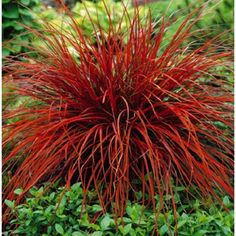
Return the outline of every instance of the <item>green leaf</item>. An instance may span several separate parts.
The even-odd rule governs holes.
[[[129,234],[132,229],[132,224],[130,224],[132,223],[128,224],[124,227],[124,231],[123,232],[125,236],[126,234],[127,236],[128,232]]]
[[[10,55],[10,50],[6,48],[2,48],[2,56],[5,57],[9,55]]]
[[[175,189],[177,192],[181,192],[185,190],[187,188],[184,186],[177,186],[179,187],[175,187]]]
[[[102,230],[106,230],[110,225],[110,224],[114,223],[114,220],[109,217],[111,216],[107,215],[102,219],[102,220],[100,224],[102,229]]]
[[[30,0],[20,0],[21,3],[25,5],[29,5],[30,4]]]
[[[125,217],[121,218],[123,219],[124,223],[131,223],[133,221],[129,218]]]
[[[178,223],[177,229],[178,227],[178,229],[182,227],[183,225],[187,223],[187,220],[183,220],[179,222]]]
[[[76,231],[72,233],[72,236],[85,236],[85,234],[83,234],[83,233],[79,231]]]
[[[126,211],[128,215],[129,215],[132,220],[139,220],[139,217],[142,211],[141,207],[140,206],[136,204],[137,205],[135,205],[131,207],[132,206],[127,206]]]
[[[102,211],[102,207],[99,205],[96,204],[92,206],[92,210],[93,212],[97,212]]]
[[[73,185],[72,184],[71,189],[73,191],[77,191],[82,190],[81,185],[81,183],[77,183]]]
[[[5,29],[11,27],[12,27],[16,30],[21,30],[25,28],[23,27],[15,20],[9,20],[11,21],[6,21],[2,23],[3,29]]]
[[[198,230],[198,232],[194,233],[193,236],[202,236],[207,235],[208,231],[206,230]]]
[[[20,195],[23,191],[23,189],[19,188],[14,191],[14,192],[16,195]]]
[[[55,192],[52,192],[49,196],[50,201],[52,201],[55,197]]]
[[[133,208],[131,206],[127,206],[126,209],[127,214],[131,217],[132,216]]]
[[[23,15],[32,17],[32,15],[30,11],[29,10],[20,8],[19,11],[19,13]]]
[[[4,201],[7,206],[12,209],[13,209],[15,204],[14,201],[11,201],[6,199],[5,201]]]
[[[37,188],[36,187],[32,187],[29,191],[32,196],[36,196],[37,192]]]
[[[164,214],[160,213],[158,217],[158,225],[161,226],[165,224],[165,218]],[[154,221],[155,217],[154,214],[153,216],[152,214],[151,217]]]
[[[217,208],[213,206],[211,208],[210,206],[209,212],[211,215],[216,214],[217,210]]]
[[[64,233],[63,227],[59,224],[55,224],[55,228],[57,232],[61,235],[65,234]]]
[[[181,216],[182,219],[188,219],[188,215],[185,213],[184,212]]]
[[[42,194],[44,190],[44,188],[42,187],[40,187],[37,192],[40,194]]]
[[[164,235],[169,229],[167,225],[163,225],[160,229],[159,231],[160,235]]]
[[[11,48],[13,53],[19,53],[21,51],[22,47],[19,45],[17,45],[18,42],[15,43],[17,44],[13,44]]]
[[[103,236],[103,233],[101,231],[97,231],[95,232],[94,232],[90,235],[93,236]]]
[[[31,0],[32,4],[33,4],[33,3],[37,5],[38,3],[39,5],[39,0]]]
[[[137,200],[140,201],[142,198],[142,192],[140,191],[136,193]]]
[[[14,24],[14,29],[17,30],[21,30],[25,28],[19,24],[19,23],[15,21]]]
[[[226,226],[225,226],[223,227],[222,228],[222,229],[225,235],[232,235],[230,234],[231,232],[231,228]]]
[[[223,199],[223,204],[227,207],[231,206],[230,205],[230,201],[228,196],[225,196]]]
[[[19,18],[19,13],[17,4],[8,4],[7,6],[3,7],[2,15],[7,18],[14,19]]]
[[[31,222],[30,218],[29,221],[28,219],[25,223],[25,226],[29,226]]]
[[[12,0],[2,0],[2,4],[7,3],[8,3]]]

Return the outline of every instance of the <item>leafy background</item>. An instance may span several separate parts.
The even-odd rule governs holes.
[[[3,18],[3,22],[2,26],[3,32],[3,57],[12,54],[16,54],[27,51],[27,45],[36,40],[31,33],[27,32],[23,25],[33,28],[39,28],[42,21],[46,21],[51,24],[58,26],[58,28],[68,29],[69,27],[66,21],[68,17],[58,8],[54,8],[43,5],[43,1],[35,0],[2,0]],[[218,35],[225,31],[228,31],[220,37],[224,42],[233,48],[233,1],[229,0],[214,0],[209,2],[206,12],[202,19],[195,25],[195,30],[199,30],[199,34],[194,36],[194,40],[201,41]],[[171,24],[168,35],[172,35],[179,25],[180,19],[198,7],[202,5],[203,1],[185,0],[173,1],[169,7],[169,1],[165,0],[160,0],[149,4],[148,7],[143,6],[139,7],[145,16],[145,10],[150,7],[154,22],[158,21],[164,13],[175,23]],[[71,10],[75,19],[80,27],[84,30],[85,34],[91,35],[92,30],[92,26],[87,15],[85,7],[87,8],[92,19],[96,21],[98,16],[100,24],[104,29],[108,28],[109,21],[106,15],[106,11],[101,1],[94,2],[92,1],[83,1],[83,3],[76,1],[75,5],[71,5]],[[122,3],[118,1],[106,0],[106,4],[109,10],[111,10],[113,14],[113,23],[118,23],[122,15],[123,9]],[[132,8],[131,4],[128,4],[128,11],[132,12]],[[124,29],[128,26],[124,23]]]
[[[141,204],[129,202],[126,209],[126,213],[122,220],[119,217],[117,226],[110,212],[102,213],[101,208],[96,198],[95,192],[90,191],[88,195],[91,204],[85,207],[82,206],[83,196],[83,191],[79,183],[72,185],[70,190],[63,191],[64,189],[55,185],[49,191],[45,192],[46,185],[39,188],[32,188],[26,199],[24,204],[15,206],[13,201],[6,201],[7,204],[11,209],[16,218],[11,221],[11,226],[7,227],[3,235],[17,234],[22,235],[45,235],[84,236],[89,235],[93,236],[114,235],[120,236],[124,235],[137,236],[150,236],[155,228],[155,216],[152,209],[144,208]],[[185,235],[202,236],[207,235],[224,236],[229,236],[233,235],[233,203],[227,195],[223,199],[223,203],[231,210],[227,213],[219,204],[213,205],[209,202],[203,202],[190,197],[190,201],[186,201],[186,197],[183,187],[174,187],[174,197],[177,205],[178,213],[178,225],[174,219],[173,210],[167,206],[166,216],[167,221],[162,213],[158,214],[159,235],[174,235],[174,229],[177,227],[179,235]],[[171,203],[172,195],[165,195],[166,204]],[[96,214],[99,214],[95,222],[90,222]],[[21,194],[22,189],[16,189],[15,194]],[[17,229],[11,230],[12,225],[15,225]],[[137,192],[137,199],[142,193]],[[159,203],[157,202],[157,209]]]

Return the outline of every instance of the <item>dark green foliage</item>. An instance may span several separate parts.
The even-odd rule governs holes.
[[[196,25],[196,30],[200,30],[199,37],[195,39],[203,41],[207,39],[205,38],[210,38],[218,35],[225,31],[229,31],[228,33],[222,36],[222,40],[223,40],[228,44],[233,45],[233,8],[234,10],[233,1],[231,0],[224,0],[220,1],[210,1],[209,4],[208,9],[213,9],[204,16]],[[192,11],[196,6],[196,5],[195,1],[189,0],[185,0],[186,6],[186,8],[190,11]],[[207,1],[202,1],[205,2]]]
[[[197,1],[193,0],[180,0],[171,2],[166,0],[159,0],[161,1],[156,1],[150,4],[153,14],[153,20],[159,19],[164,13],[169,16],[175,24],[170,25],[170,35],[172,31],[173,33],[180,23],[182,17],[192,12],[197,8],[203,6],[207,2],[208,2],[204,11],[204,14],[200,21],[196,23],[193,29],[199,32],[191,38],[191,42],[196,41],[198,44],[221,34],[224,32],[226,33],[219,37],[224,42],[225,46],[227,44],[232,47],[233,45],[233,33],[234,23],[233,18],[234,2],[231,0],[214,0],[210,1],[204,0]]]
[[[15,217],[6,228],[3,235],[11,235],[11,233],[21,235],[45,235],[84,236],[88,235],[97,236],[115,235],[120,236],[124,235],[137,236],[149,236],[155,229],[155,217],[152,209],[144,208],[141,204],[129,202],[126,208],[126,213],[123,219],[124,226],[121,219],[118,219],[117,232],[116,229],[115,221],[110,213],[102,213],[101,208],[96,198],[95,192],[88,192],[88,199],[91,203],[86,208],[82,208],[83,191],[79,183],[72,185],[72,188],[63,195],[63,188],[54,189],[44,193],[45,187],[38,188],[32,188],[24,204],[19,205],[15,207],[13,202],[6,200],[6,204],[11,208]],[[191,200],[187,203],[183,196],[184,187],[174,187],[175,194],[174,196],[178,209],[178,225],[176,225],[174,218],[173,211],[170,206],[168,208],[168,201],[171,201],[171,196],[165,196],[167,204],[166,211],[167,222],[161,213],[158,218],[159,230],[159,235],[174,235],[174,230],[176,226],[178,230],[178,235],[186,235],[201,236],[205,235],[224,236],[228,236],[233,235],[233,202],[226,196],[222,199],[227,208],[231,211],[227,212],[217,205],[215,206],[208,202],[202,203],[198,200]],[[20,195],[22,190],[17,188],[14,193]],[[94,223],[92,223],[93,216],[98,216]],[[137,193],[137,199],[142,194]],[[57,208],[59,201],[60,203],[58,209]],[[159,196],[156,196],[157,201]]]
[[[28,45],[28,44],[31,39],[31,37],[24,27],[21,24],[32,27],[36,25],[32,11],[36,7],[39,5],[39,0],[2,0],[2,34],[3,46],[2,51],[3,57],[11,54],[13,55],[18,53],[28,51],[24,45]]]

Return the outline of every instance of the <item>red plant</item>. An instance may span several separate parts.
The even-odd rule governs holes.
[[[231,131],[232,127],[233,97],[226,79],[215,74],[215,69],[219,66],[226,66],[231,57],[231,51],[218,51],[222,46],[220,40],[214,39],[195,49],[190,49],[189,45],[183,44],[192,35],[191,28],[199,18],[191,21],[192,15],[186,18],[166,47],[163,46],[163,38],[166,27],[164,19],[159,27],[159,31],[155,34],[151,20],[142,24],[137,9],[135,15],[129,22],[130,26],[128,32],[122,33],[120,28],[115,30],[110,18],[110,30],[105,33],[99,25],[94,26],[97,30],[95,34],[97,45],[92,45],[89,39],[85,38],[74,21],[71,26],[77,35],[63,34],[48,26],[46,35],[34,32],[46,42],[47,47],[37,49],[41,59],[29,60],[27,56],[20,60],[9,60],[5,67],[17,88],[17,94],[28,97],[37,102],[34,106],[22,106],[18,109],[4,115],[5,119],[19,118],[5,127],[3,146],[10,145],[14,148],[4,157],[3,164],[4,170],[15,169],[12,177],[4,190],[4,198],[15,199],[17,204],[31,187],[43,181],[54,182],[60,178],[65,180],[66,186],[70,187],[71,182],[81,181],[85,194],[89,188],[95,188],[101,205],[104,210],[115,201],[114,212],[120,216],[124,214],[126,203],[130,196],[138,190],[142,191],[144,204],[152,203],[155,208],[154,194],[158,194],[163,208],[163,195],[167,193],[173,194],[172,181],[185,187],[196,186],[197,191],[203,196],[212,196],[220,200],[217,188],[233,197],[233,190],[231,180],[233,173],[233,144]],[[24,191],[17,199],[13,191],[20,186]],[[68,51],[68,45],[72,46],[78,55],[77,59]],[[149,194],[149,202],[144,201],[144,193]],[[222,129],[219,124],[226,126],[227,130]],[[124,15],[129,15],[124,7]]]

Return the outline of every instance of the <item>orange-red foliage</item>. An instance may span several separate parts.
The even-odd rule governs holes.
[[[233,146],[232,135],[219,127],[216,122],[223,124],[230,130],[232,128],[233,96],[226,79],[215,75],[213,70],[218,66],[224,66],[231,56],[231,52],[224,50],[219,52],[220,41],[209,41],[195,49],[190,49],[184,42],[189,38],[191,27],[197,20],[191,21],[191,16],[187,17],[169,43],[167,47],[162,48],[163,36],[166,29],[164,19],[155,35],[151,21],[142,24],[137,9],[135,15],[130,21],[128,32],[122,33],[120,28],[115,30],[110,20],[110,30],[105,33],[98,24],[98,31],[95,35],[97,42],[96,47],[86,38],[73,21],[71,25],[77,36],[60,33],[48,25],[47,36],[36,32],[47,44],[46,50],[38,48],[37,50],[41,58],[32,62],[25,55],[23,60],[10,60],[4,68],[11,76],[19,94],[41,102],[31,107],[22,107],[4,115],[6,119],[19,117],[18,121],[5,126],[5,131],[3,145],[14,144],[13,150],[3,159],[3,167],[16,168],[10,181],[4,190],[4,198],[15,199],[14,189],[21,187],[25,190],[17,199],[17,203],[31,187],[42,181],[54,182],[59,178],[64,179],[68,187],[72,181],[81,181],[85,193],[91,187],[96,189],[101,206],[105,209],[111,202],[115,202],[115,213],[123,216],[126,203],[132,193],[138,190],[149,195],[151,203],[155,204],[154,194],[159,194],[161,199],[166,192],[172,193],[171,179],[185,186],[197,186],[198,192],[204,196],[218,197],[214,189],[218,189],[233,196],[233,189],[230,182],[233,174]],[[78,55],[78,60],[69,52],[68,45],[72,46]],[[136,180],[140,181],[139,186]]]

